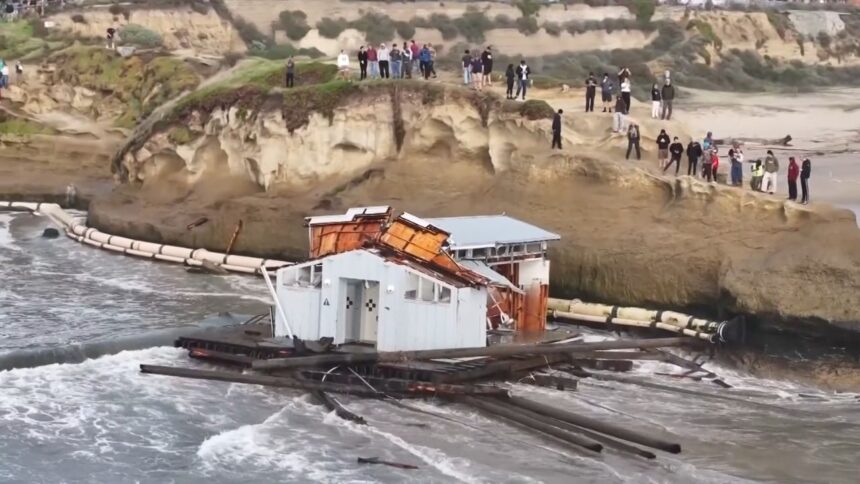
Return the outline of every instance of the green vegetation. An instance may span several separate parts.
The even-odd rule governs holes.
[[[23,119],[14,118],[10,118],[4,115],[0,119],[0,136],[11,136],[26,137],[41,134],[55,134],[55,130],[51,128],[35,122]]]
[[[342,18],[333,19],[331,18],[324,18],[316,24],[316,28],[318,29],[321,36],[326,38],[335,39],[349,26],[349,22]]]
[[[279,26],[285,31],[288,38],[295,41],[302,39],[310,29],[309,25],[307,23],[307,16],[302,10],[284,10],[279,15]]]
[[[128,24],[119,29],[119,35],[123,43],[145,48],[156,48],[163,46],[163,39],[159,33],[136,24]]]
[[[315,59],[326,56],[323,52],[314,47],[310,48],[297,48],[290,44],[278,44],[267,46],[256,42],[249,51],[252,55],[272,60],[282,60],[291,57],[307,57]]]
[[[519,9],[523,17],[530,17],[536,15],[541,8],[541,4],[536,0],[519,0],[515,2],[515,6]]]
[[[696,29],[701,36],[710,43],[711,43],[718,52],[723,48],[723,42],[714,31],[712,27],[708,22],[698,19],[694,19],[689,22],[687,26],[687,30]]]
[[[795,28],[786,13],[769,10],[767,13],[767,18],[778,34],[783,40],[787,40],[789,34],[795,32]]]
[[[155,108],[184,91],[195,88],[200,82],[193,69],[183,61],[173,57],[162,56],[146,60],[140,56],[125,58],[114,52],[100,47],[75,46],[54,54],[50,60],[57,65],[56,80],[72,85],[82,86],[115,98],[123,103],[126,108],[117,123],[121,126],[132,126],[141,118],[152,112]]]
[[[531,120],[550,119],[554,116],[555,112],[553,108],[546,102],[542,100],[528,100],[523,103],[509,102],[515,104],[518,109],[518,112],[524,117]]]
[[[131,14],[130,9],[126,6],[115,3],[109,7],[109,12],[115,16],[119,16],[121,15],[127,20],[129,19]]]
[[[40,56],[56,48],[57,42],[50,42],[45,39],[36,37],[36,32],[34,24],[41,26],[40,22],[17,21],[13,22],[0,23],[0,58],[7,59],[27,59]]]
[[[533,17],[521,17],[516,20],[516,24],[518,31],[526,35],[530,35],[535,33],[539,30],[539,26],[536,19]]]
[[[178,145],[188,144],[189,143],[196,139],[199,135],[193,132],[185,126],[177,126],[172,129],[168,134],[168,140],[172,143]]]
[[[368,12],[358,19],[351,22],[349,26],[364,33],[368,43],[375,44],[391,41],[394,37],[396,28],[394,21],[389,17],[385,15],[372,12]]]
[[[493,22],[482,12],[473,7],[468,7],[466,12],[460,17],[454,20],[453,22],[458,31],[467,41],[479,43],[485,41],[485,32],[493,28]]]
[[[564,24],[564,29],[568,31],[571,35],[579,34],[590,31],[599,30],[604,30],[610,33],[619,30],[635,30],[652,31],[656,29],[657,25],[650,23],[644,24],[636,20],[615,18],[608,18],[602,20],[578,21],[570,21]]]
[[[638,21],[643,24],[649,23],[654,14],[656,9],[656,5],[654,0],[632,0],[628,8],[635,16]]]
[[[87,23],[86,18],[81,14],[73,14],[71,17],[72,22],[76,23],[85,24]]]
[[[401,38],[405,40],[412,39],[414,36],[416,31],[414,26],[409,22],[399,21],[395,21],[395,28],[397,33]]]

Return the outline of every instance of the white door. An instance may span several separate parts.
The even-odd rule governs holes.
[[[362,281],[352,280],[345,280],[345,293],[341,302],[342,313],[344,316],[345,342],[352,342],[359,341],[360,337],[361,314],[362,304],[361,298],[362,290]]]
[[[377,339],[378,320],[379,310],[379,283],[374,281],[363,281],[362,301],[361,310],[361,321],[360,340],[363,342],[370,342],[375,343]]]

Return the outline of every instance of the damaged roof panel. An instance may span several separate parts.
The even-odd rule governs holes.
[[[486,216],[476,216],[433,218],[425,220],[430,224],[448,232],[450,236],[448,240],[451,250],[493,247],[499,245],[529,243],[557,240],[561,238],[558,234],[550,232],[506,215],[490,215]]]
[[[366,207],[356,207],[348,209],[345,214],[306,217],[305,221],[308,226],[326,224],[351,222],[359,218],[385,218],[386,220],[390,217],[392,210],[390,206],[370,206]]]

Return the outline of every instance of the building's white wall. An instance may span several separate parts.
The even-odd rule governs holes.
[[[528,287],[535,282],[540,282],[540,284],[549,284],[550,265],[550,261],[546,259],[533,259],[531,260],[526,260],[519,263],[519,284],[523,287]]]
[[[322,285],[318,288],[284,286],[282,282],[296,279],[292,267],[278,271],[278,298],[284,308],[294,333],[302,339],[318,339],[326,336],[333,337],[335,345],[345,343],[346,327],[341,309],[346,297],[346,285],[341,283],[342,279],[379,281],[379,314],[377,350],[388,351],[476,347],[486,346],[486,305],[487,293],[485,288],[470,288],[452,289],[451,301],[447,303],[410,300],[404,299],[409,270],[402,266],[388,262],[373,254],[362,251],[352,251],[322,259]],[[276,315],[276,336],[284,336],[286,332],[280,317]]]
[[[316,340],[324,336],[335,336],[331,334],[320,334],[320,288],[293,287],[287,286],[278,291],[278,298],[287,316],[288,321],[295,335],[302,339]],[[276,336],[286,336],[286,331],[280,334],[276,332]],[[276,322],[276,331],[278,327]]]

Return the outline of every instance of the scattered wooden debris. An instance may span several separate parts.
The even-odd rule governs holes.
[[[419,467],[414,465],[381,460],[377,457],[364,458],[360,457],[356,459],[358,463],[367,464],[378,464],[403,469],[412,470],[419,469]]]

